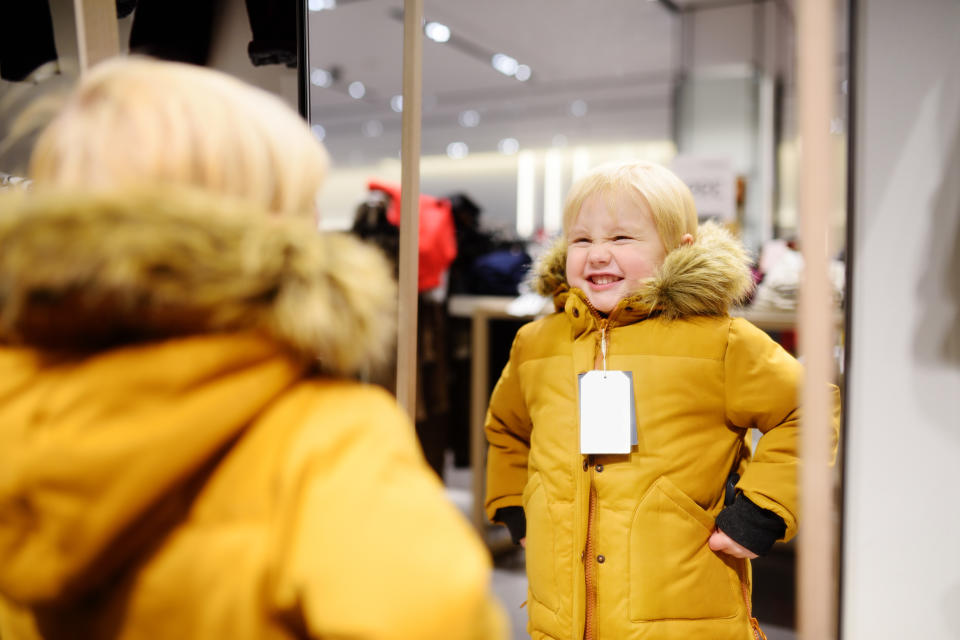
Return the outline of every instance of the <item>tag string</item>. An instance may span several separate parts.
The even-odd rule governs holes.
[[[601,328],[601,347],[603,370],[603,378],[606,378],[607,365],[607,361],[606,357],[607,355],[606,335],[606,328],[605,326]]]

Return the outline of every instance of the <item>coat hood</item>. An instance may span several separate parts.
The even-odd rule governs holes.
[[[668,253],[664,262],[654,276],[646,281],[645,286],[629,298],[630,304],[646,314],[657,313],[669,319],[699,315],[723,315],[732,306],[744,300],[753,290],[754,284],[750,269],[751,260],[740,243],[725,229],[715,222],[707,222],[699,226],[695,241],[689,245],[682,245]],[[562,310],[571,291],[565,275],[567,246],[566,239],[561,237],[540,260],[535,268],[533,282],[534,288],[541,296],[553,296],[556,310]]]
[[[147,189],[108,194],[37,193],[0,200],[0,343],[27,345],[42,349],[98,350],[104,346],[202,333],[252,330],[264,333],[295,354],[316,361],[324,372],[345,376],[388,358],[394,337],[396,293],[390,270],[381,253],[349,236],[318,233],[311,220],[271,217],[244,204],[195,192]]]
[[[135,191],[112,195],[32,193],[0,201],[0,595],[34,607],[74,602],[147,553],[185,515],[206,475],[235,440],[313,369],[343,376],[387,355],[393,338],[394,286],[382,254],[348,237],[319,234],[311,221],[272,218],[242,205],[195,193]]]

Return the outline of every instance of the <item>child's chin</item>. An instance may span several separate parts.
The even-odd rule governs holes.
[[[588,296],[588,298],[595,309],[602,314],[606,314],[610,313],[619,301],[620,297],[615,294],[610,295],[600,294],[601,295],[593,294],[595,295]]]

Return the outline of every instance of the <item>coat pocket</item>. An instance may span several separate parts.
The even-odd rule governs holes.
[[[539,474],[534,474],[527,486],[523,501],[527,527],[525,553],[527,577],[531,596],[545,606],[555,612],[559,607],[556,578],[556,570],[555,535],[545,489],[542,484]]]
[[[661,476],[651,487],[636,508],[631,526],[629,543],[630,617],[633,621],[676,619],[709,619],[730,618],[739,614],[742,607],[739,591],[739,579],[732,560],[710,550],[707,543],[714,525],[713,518],[667,478]]]

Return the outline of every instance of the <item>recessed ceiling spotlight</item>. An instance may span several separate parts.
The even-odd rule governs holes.
[[[527,81],[531,77],[532,71],[529,65],[521,64],[517,66],[514,76],[517,80],[522,81]]]
[[[378,120],[370,120],[362,124],[362,132],[365,137],[379,137],[383,132],[384,128],[382,123]]]
[[[390,106],[393,111],[397,113],[401,113],[403,109],[403,95],[398,94],[391,97],[390,102]]]
[[[505,155],[512,155],[518,152],[519,148],[519,143],[517,139],[513,137],[501,139],[498,143],[498,150]]]
[[[311,131],[316,139],[319,141],[323,141],[325,139],[326,133],[325,129],[322,125],[318,124],[311,125]]]
[[[453,142],[447,145],[446,152],[448,156],[453,159],[461,159],[467,156],[469,152],[468,146],[464,142],[456,141],[458,142]]]
[[[478,126],[480,119],[479,113],[475,110],[465,110],[459,114],[458,119],[459,123],[461,126],[470,128]]]
[[[315,12],[334,9],[336,6],[336,0],[309,0],[308,5],[309,10]]]
[[[492,56],[491,63],[494,69],[505,75],[512,76],[516,74],[519,65],[517,60],[505,54],[498,53]]]
[[[563,134],[556,134],[552,139],[552,147],[566,147],[568,143],[567,137]]]
[[[348,92],[351,97],[355,99],[360,99],[365,95],[366,91],[365,85],[359,81],[353,81],[348,87]]]
[[[435,42],[442,43],[449,41],[451,34],[450,28],[440,22],[428,22],[424,28],[424,32],[427,37]]]
[[[587,104],[583,99],[578,99],[571,102],[569,109],[570,113],[575,117],[580,117],[585,116],[588,110]]]
[[[310,80],[313,85],[324,88],[330,87],[333,82],[333,74],[325,69],[317,68],[312,68],[310,75]]]

